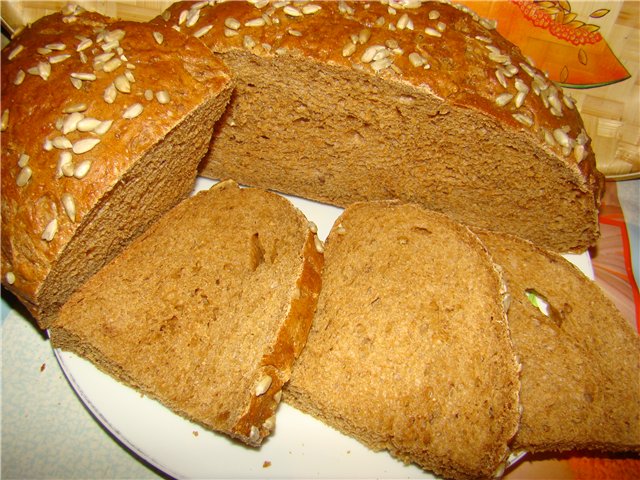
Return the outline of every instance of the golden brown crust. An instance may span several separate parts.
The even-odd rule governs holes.
[[[2,133],[2,283],[17,294],[38,317],[41,306],[38,296],[53,266],[63,254],[66,246],[97,206],[108,201],[109,193],[145,153],[157,147],[164,137],[200,105],[229,87],[230,80],[225,67],[194,39],[180,34],[169,28],[116,20],[69,6],[65,11],[45,17],[20,32],[2,52],[2,111],[7,120]]]
[[[512,134],[531,146],[534,151],[522,152],[522,175],[528,175],[528,162],[544,162],[546,170],[558,170],[563,182],[584,197],[576,208],[583,221],[574,237],[550,246],[559,250],[582,251],[597,239],[597,212],[603,188],[603,177],[596,169],[591,143],[572,99],[530,63],[517,48],[493,29],[493,25],[464,8],[433,2],[399,1],[390,6],[385,2],[252,2],[225,2],[213,6],[183,2],[172,5],[155,23],[168,23],[183,32],[198,36],[214,51],[228,58],[246,52],[277,64],[279,57],[299,60],[301,67],[310,62],[320,71],[324,68],[347,69],[428,95],[442,102],[444,111],[433,112],[431,116],[455,109],[468,109],[491,118],[486,128],[494,129],[501,142],[510,142]],[[212,152],[204,165],[204,173],[212,176],[239,175]],[[247,172],[246,179],[264,187],[289,188],[288,192],[309,196],[309,191],[294,191],[302,187],[280,179],[280,185],[271,185]],[[321,191],[313,197],[343,205],[345,196]],[[459,150],[464,150],[464,142],[475,141],[473,133],[468,139],[451,140]],[[299,167],[307,176],[313,168],[312,162]],[[227,129],[229,138],[234,138],[234,129],[221,124],[221,133]],[[399,140],[396,149],[401,150],[411,144]],[[428,112],[413,113],[428,122]],[[326,177],[343,174],[327,168]],[[487,158],[487,169],[500,158]],[[261,109],[261,104],[252,99],[252,108]],[[379,192],[375,198],[355,198],[359,200],[380,199]],[[524,147],[513,144],[514,152]],[[424,202],[429,208],[442,209]],[[236,121],[230,114],[228,120],[232,123]],[[279,159],[268,159],[278,165]],[[324,168],[318,160],[318,169]],[[403,200],[418,201],[410,197]]]

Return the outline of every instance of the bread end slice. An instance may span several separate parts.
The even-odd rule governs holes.
[[[71,297],[50,329],[52,345],[88,358],[102,370],[204,427],[225,433],[252,446],[258,446],[275,427],[275,413],[294,360],[304,346],[320,288],[323,258],[315,246],[315,236],[303,214],[282,196],[256,189],[241,189],[233,182],[224,182],[179,204]]]

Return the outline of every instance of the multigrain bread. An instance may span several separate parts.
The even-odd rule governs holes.
[[[508,444],[518,428],[518,366],[509,337],[503,302],[506,291],[500,274],[478,238],[465,227],[443,215],[411,205],[384,201],[351,204],[337,220],[325,243],[325,266],[318,308],[306,346],[296,364],[285,394],[285,400],[376,450],[386,449],[397,457],[449,478],[488,478],[498,470],[509,452]]]
[[[598,286],[562,257],[516,237],[486,232],[477,232],[498,264],[502,265],[511,296],[508,319],[514,347],[522,365],[520,402],[523,408],[520,426],[512,448],[535,452],[542,451],[581,449],[612,451],[640,451],[640,338]],[[528,296],[532,296],[543,305],[542,310],[532,304]]]
[[[2,285],[16,294],[44,329],[71,292],[160,216],[192,191],[198,164],[209,145],[214,122],[221,116],[233,89],[228,69],[199,42],[168,27],[115,20],[71,6],[58,13],[42,18],[16,35],[2,53]]]
[[[50,330],[52,345],[86,357],[107,373],[137,389],[191,420],[257,447],[273,429],[282,387],[289,378],[292,362],[304,346],[320,289],[323,258],[316,245],[317,239],[304,215],[282,196],[255,189],[240,189],[234,182],[224,182],[179,204],[76,292],[64,306]]]
[[[342,206],[361,200],[397,198],[421,204],[474,226],[513,233],[558,251],[582,251],[594,243],[598,235],[597,213],[604,179],[596,169],[591,143],[573,100],[522,55],[519,49],[496,32],[494,24],[462,8],[435,2],[402,0],[391,2],[185,2],[174,4],[153,22],[158,25],[167,24],[200,38],[230,66],[238,81],[230,106],[214,133],[214,149],[207,154],[201,173],[214,178],[228,178]]]

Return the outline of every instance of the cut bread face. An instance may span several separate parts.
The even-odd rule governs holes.
[[[554,451],[578,449],[610,451],[640,451],[640,337],[598,286],[562,257],[516,237],[483,231],[477,233],[495,259],[502,267],[512,297],[509,313],[509,322],[513,344],[522,363],[520,400],[523,408],[520,428],[514,440],[514,448],[532,451]]]
[[[286,401],[378,451],[386,449],[393,455],[441,475],[459,478],[489,477],[498,470],[509,453],[508,443],[515,434],[518,424],[519,367],[509,337],[503,301],[506,291],[499,271],[476,236],[465,227],[443,215],[412,205],[384,201],[353,204],[338,218],[326,242],[323,285],[308,342],[296,365],[285,395]]]
[[[229,101],[233,85],[228,68],[197,40],[165,27],[114,19],[70,5],[61,13],[48,15],[22,30],[2,52],[2,108],[7,120],[2,127],[2,282],[28,309],[40,327],[46,328],[72,292],[173,206],[188,196],[193,187],[199,162],[208,149],[213,127]]]
[[[89,359],[108,374],[158,400],[176,412],[207,428],[225,433],[252,446],[258,446],[275,427],[275,413],[294,360],[304,346],[320,288],[323,259],[316,246],[316,238],[305,217],[284,197],[256,189],[242,189],[231,181],[222,183],[179,204],[75,293],[64,307],[50,330],[53,345]]]
[[[598,237],[597,213],[604,177],[597,171],[591,143],[574,102],[486,21],[464,8],[442,2],[394,2],[392,8],[382,2],[323,2],[310,6],[294,6],[279,2],[226,2],[204,5],[178,1],[153,22],[173,26],[198,37],[225,61],[237,78],[237,88],[222,121],[215,126],[214,145],[202,164],[202,174],[214,178],[233,178],[242,183],[269,188],[345,207],[355,201],[398,199],[444,213],[468,225],[515,233],[558,251],[585,251]]]

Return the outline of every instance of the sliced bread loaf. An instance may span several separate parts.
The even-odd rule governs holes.
[[[210,429],[223,432],[255,447],[274,429],[276,408],[282,396],[281,389],[290,376],[292,362],[304,346],[317,300],[323,257],[317,250],[316,238],[303,214],[282,196],[255,189],[240,189],[234,182],[225,182],[179,204],[78,290],[63,307],[50,329],[52,345],[86,357],[107,373],[161,402],[181,415]]]
[[[509,337],[503,301],[506,291],[500,275],[479,239],[466,228],[443,215],[411,205],[382,201],[350,205],[336,222],[325,245],[325,268],[317,312],[306,346],[296,364],[285,394],[285,400],[376,450],[386,449],[396,457],[448,477],[463,478],[490,477],[500,466],[509,452],[508,443],[516,432],[518,421],[518,366]]]
[[[229,109],[215,131],[215,148],[206,155],[202,174],[274,189],[342,206],[361,200],[400,198],[442,212],[470,225],[513,233],[559,251],[582,251],[594,243],[598,235],[597,211],[603,184],[583,123],[573,101],[493,28],[493,23],[447,3],[404,0],[389,2],[181,2],[173,5],[153,23],[170,25],[200,38],[227,63],[237,77],[237,86]]]
[[[522,363],[521,390],[520,399],[523,409],[520,427],[514,441],[514,448],[532,451],[583,449],[614,451],[640,451],[640,338],[598,286],[562,257],[539,248],[527,241],[511,236],[479,231],[480,237],[496,261],[501,265],[512,296],[508,318],[514,346]],[[529,297],[541,307],[535,307]]]
[[[18,33],[2,52],[2,155],[2,285],[15,293],[44,329],[72,291],[172,206],[191,192],[198,164],[208,147],[213,126],[229,100],[232,84],[227,68],[198,41],[168,27],[116,20],[70,5],[59,13],[46,16]]]

